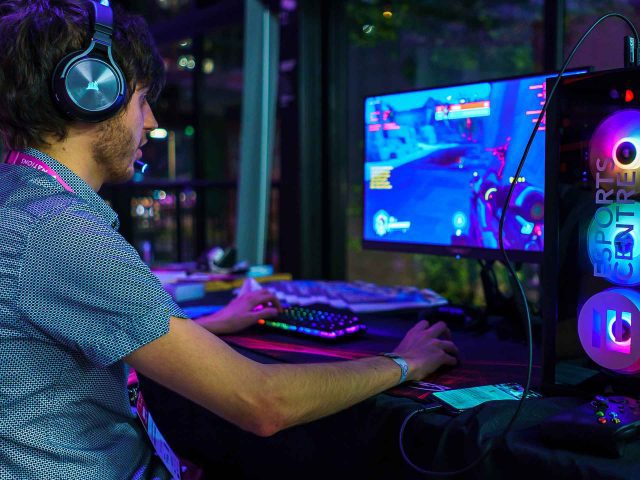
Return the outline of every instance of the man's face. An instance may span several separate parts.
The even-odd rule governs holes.
[[[100,124],[97,137],[92,149],[93,157],[99,166],[103,169],[105,182],[114,183],[121,183],[130,180],[134,173],[134,161],[142,156],[140,148],[146,143],[146,132],[157,128],[157,123],[146,98],[147,88],[137,88],[129,103],[124,110],[115,117]]]

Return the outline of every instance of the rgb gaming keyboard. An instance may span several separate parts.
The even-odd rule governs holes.
[[[358,317],[352,314],[299,306],[287,306],[280,315],[267,319],[260,319],[258,323],[265,326],[303,335],[325,339],[337,339],[352,335],[366,331],[366,325],[363,324]]]

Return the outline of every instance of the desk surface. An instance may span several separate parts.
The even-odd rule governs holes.
[[[501,479],[525,478],[616,479],[640,479],[640,441],[627,445],[624,457],[617,459],[598,457],[566,450],[548,448],[539,437],[538,428],[542,420],[563,410],[573,408],[586,401],[579,398],[557,397],[529,401],[520,416],[516,427],[507,437],[506,441],[497,446],[482,465],[461,478]],[[416,415],[407,426],[404,442],[407,453],[414,463],[425,469],[452,470],[462,468],[475,459],[488,439],[500,434],[515,410],[516,402],[489,402],[455,417],[444,412],[432,412]],[[428,381],[454,387],[513,381],[523,382],[526,374],[526,348],[524,344],[500,340],[490,333],[480,336],[464,332],[454,332],[454,339],[463,351],[461,366],[429,376]],[[347,359],[381,351],[380,346],[392,347],[399,338],[387,337],[387,328],[379,329],[380,325],[374,320],[367,337],[338,345],[318,346],[316,341],[281,334],[254,330],[228,340],[249,355],[268,355],[269,361],[276,360],[303,362]],[[385,452],[385,465],[392,466],[386,474],[399,478],[425,478],[406,465],[399,454],[398,437],[400,426],[405,417],[420,407],[415,401],[395,396],[410,397],[417,401],[426,400],[428,394],[405,387],[386,392],[394,396],[380,395],[375,398],[374,414],[381,423],[378,435],[383,435],[394,453]],[[410,325],[403,322],[398,325],[398,332],[403,331]]]
[[[354,359],[377,354],[394,349],[406,332],[416,322],[416,314],[405,313],[396,315],[391,314],[379,315],[369,314],[361,317],[368,327],[366,334],[354,338],[332,342],[288,334],[257,326],[239,334],[222,337],[228,342],[239,348],[256,352],[286,363],[304,363],[334,361]],[[452,388],[508,382],[524,383],[526,379],[528,353],[526,343],[500,339],[491,331],[481,334],[476,332],[453,329],[453,339],[460,350],[459,365],[453,368],[442,369],[424,380]],[[424,399],[427,395],[422,391],[413,388],[409,384],[389,392],[396,395],[405,396],[419,400]],[[538,351],[534,348],[533,386],[539,385],[540,372]]]
[[[338,415],[264,439],[250,438],[218,419],[214,422],[211,414],[183,399],[166,401],[172,394],[144,379],[150,392],[152,410],[164,434],[177,443],[189,443],[194,438],[205,438],[206,452],[216,448],[223,450],[230,443],[238,445],[225,459],[253,457],[250,465],[235,459],[235,468],[248,478],[271,471],[283,478],[291,478],[303,468],[306,476],[319,466],[311,450],[319,454],[329,447],[330,453],[323,463],[333,465],[342,473],[357,474],[366,473],[360,470],[348,471],[357,461],[345,462],[338,452],[353,447],[344,445],[359,445],[352,450],[368,457],[371,469],[369,478],[424,478],[404,463],[397,445],[400,426],[407,415],[422,406],[416,401],[427,394],[404,387],[381,395]],[[482,465],[463,478],[518,478],[625,479],[640,478],[640,441],[628,445],[625,456],[619,459],[609,459],[547,448],[538,437],[538,425],[546,417],[584,402],[575,398],[547,398],[528,402],[516,426],[504,442],[497,446]],[[511,417],[517,402],[488,402],[457,416],[439,412],[422,413],[413,417],[405,432],[404,444],[411,459],[422,468],[457,469],[474,460],[487,439],[498,435]],[[352,359],[391,350],[416,319],[410,316],[366,315],[367,334],[350,341],[331,343],[284,334],[260,327],[251,328],[242,334],[222,337],[242,353],[261,362],[290,362],[303,363]],[[429,382],[455,387],[525,380],[527,352],[525,343],[500,340],[491,331],[481,335],[466,331],[454,331],[454,340],[461,350],[461,364],[428,377]],[[342,439],[350,424],[358,437]],[[220,442],[220,437],[235,438],[240,435],[241,440]],[[188,410],[188,419],[174,420]],[[195,428],[183,429],[185,423],[196,424]],[[215,470],[221,468],[219,463],[214,463]],[[191,448],[199,449],[200,442]]]

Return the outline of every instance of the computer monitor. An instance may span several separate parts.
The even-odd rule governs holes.
[[[517,77],[366,97],[364,101],[364,169],[363,244],[365,248],[462,256],[499,260],[498,224],[505,199],[516,169],[546,97],[546,79],[555,74],[538,74]],[[504,242],[513,260],[538,263],[542,261],[544,230],[544,205],[545,125],[543,121],[531,147],[525,166],[515,188],[504,227]],[[585,68],[570,73],[584,73]]]

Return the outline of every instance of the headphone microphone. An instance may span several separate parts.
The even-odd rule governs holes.
[[[134,168],[142,174],[144,174],[146,171],[148,167],[148,164],[139,160],[135,160],[134,163]]]

